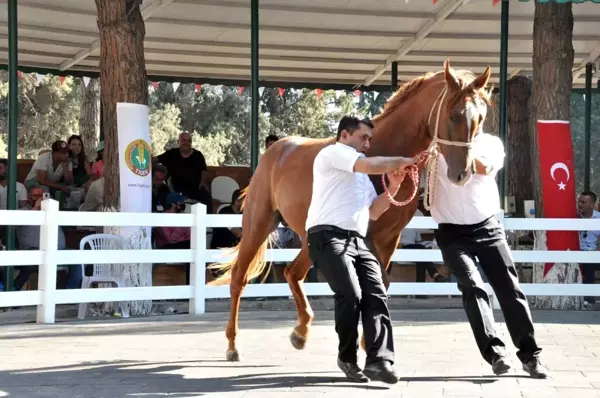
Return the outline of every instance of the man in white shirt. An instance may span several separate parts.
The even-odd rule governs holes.
[[[6,159],[1,159],[0,162],[0,209],[5,210],[7,209],[7,175],[8,167]],[[27,203],[27,192],[23,184],[17,181],[16,185],[17,197],[17,208],[23,208]]]
[[[597,197],[595,193],[591,191],[584,191],[579,195],[578,202],[578,211],[579,217],[584,218],[600,219],[600,212],[596,211],[595,208],[597,200]],[[583,251],[595,251],[600,250],[599,240],[600,238],[600,231],[579,231],[580,243],[580,249]],[[581,263],[582,272],[582,283],[587,284],[595,284],[595,273],[599,266],[599,264],[589,263]],[[595,297],[592,296],[588,297],[584,297],[584,305],[587,307],[595,304]]]
[[[369,221],[378,219],[390,206],[389,198],[384,194],[378,196],[368,174],[390,173],[389,192],[396,195],[402,180],[399,173],[406,167],[415,163],[416,159],[397,157],[365,157],[363,153],[368,149],[373,127],[371,121],[345,116],[339,123],[336,143],[321,150],[315,159],[313,167],[313,191],[306,224],[309,253],[312,262],[325,278],[334,293],[335,328],[339,339],[337,364],[350,380],[356,382],[381,381],[392,384],[397,382],[398,378],[393,367],[394,351],[392,328],[387,302],[387,293],[382,280],[380,264],[365,242]],[[358,338],[358,324],[361,314],[366,345],[367,358],[364,373],[357,364]]]
[[[451,183],[447,176],[447,164],[442,154],[439,159],[435,193],[431,210],[432,217],[439,225],[435,235],[445,263],[456,277],[458,286],[463,294],[463,304],[479,349],[484,359],[492,365],[493,372],[498,375],[508,372],[510,368],[505,345],[496,331],[490,301],[480,274],[477,270],[476,256],[499,301],[511,337],[518,350],[517,354],[523,365],[523,369],[534,378],[547,378],[547,371],[538,359],[541,351],[536,342],[533,323],[527,300],[519,285],[517,274],[503,228],[494,216],[501,210],[499,194],[495,178],[497,171],[503,167],[505,154],[503,145],[499,138],[480,131],[473,139],[471,151],[473,163],[467,175],[467,183],[460,186]]]
[[[59,140],[52,144],[50,152],[42,153],[34,163],[24,182],[25,187],[29,189],[34,186],[39,186],[46,192],[53,194],[58,191],[70,193],[70,186],[73,182],[73,168],[69,156],[69,147],[65,141]]]

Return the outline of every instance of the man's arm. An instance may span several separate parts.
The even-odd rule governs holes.
[[[383,213],[389,209],[391,203],[386,193],[384,192],[376,197],[373,201],[369,209],[369,216],[371,220],[377,220]],[[393,198],[397,193],[401,185],[397,184],[390,183],[388,186],[388,191]]]
[[[47,179],[47,172],[44,170],[37,170],[37,180],[40,184],[48,187],[57,189],[65,192],[69,191],[69,189],[66,185],[51,181],[51,180]]]
[[[357,159],[354,165],[353,171],[374,175],[387,173],[396,170],[404,168],[417,163],[418,159],[416,157],[412,158],[400,157],[386,157],[378,156],[376,157],[364,157]]]

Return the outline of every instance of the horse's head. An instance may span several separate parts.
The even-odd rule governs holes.
[[[485,89],[489,79],[491,71],[488,66],[481,76],[476,76],[466,71],[454,71],[450,66],[449,61],[444,61],[444,79],[447,86],[440,94],[432,110],[429,122],[430,130],[433,135],[434,142],[444,157],[448,166],[447,173],[448,179],[455,184],[460,185],[466,184],[472,176],[472,170],[473,160],[471,155],[470,146],[473,139],[481,130],[487,113],[490,95]]]

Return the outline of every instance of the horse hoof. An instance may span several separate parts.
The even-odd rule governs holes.
[[[227,350],[226,355],[226,360],[232,362],[240,362],[244,359],[243,358],[240,353],[236,350]]]
[[[300,350],[304,349],[306,344],[306,338],[302,336],[295,330],[294,329],[290,336],[290,339],[291,343],[295,349]]]

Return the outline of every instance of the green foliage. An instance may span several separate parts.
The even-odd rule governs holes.
[[[22,158],[36,158],[39,151],[43,149],[48,149],[51,143],[58,139],[66,139],[70,135],[78,131],[78,124],[79,110],[81,106],[81,95],[78,88],[79,80],[67,76],[62,85],[58,77],[48,75],[37,85],[35,74],[22,74],[19,80],[19,91],[20,113],[18,148],[18,156]],[[4,142],[7,142],[8,94],[8,75],[3,70],[0,74],[0,124],[0,134]]]
[[[584,120],[585,108],[585,100],[583,94],[572,94],[571,99],[571,124],[570,124],[573,141],[577,192],[583,191],[585,159],[585,124]],[[591,124],[591,140],[590,153],[591,157],[590,188],[597,193],[600,193],[600,171],[597,164],[600,160],[600,95],[595,91],[592,95]]]

